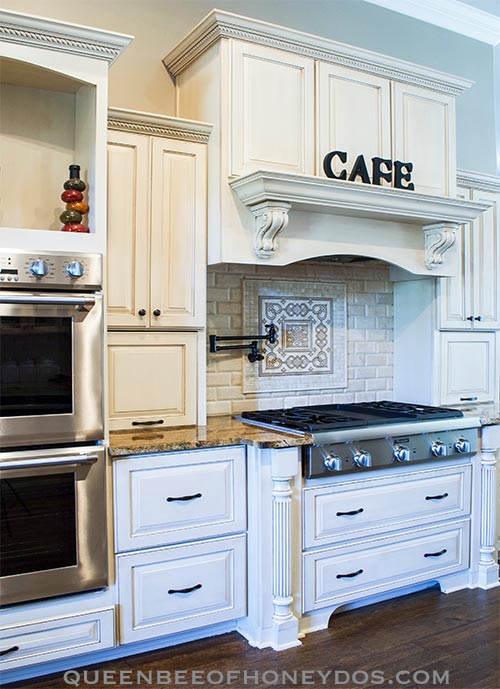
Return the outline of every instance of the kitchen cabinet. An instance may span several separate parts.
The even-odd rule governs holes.
[[[132,37],[112,32],[0,10],[0,143],[2,162],[0,170],[2,247],[44,252],[57,251],[106,253],[106,109],[109,66],[130,42]],[[87,184],[86,194],[90,207],[88,218],[83,217],[90,233],[62,233],[59,216],[65,207],[60,198],[63,183],[68,176],[68,166],[75,163],[81,166],[81,176]],[[37,181],[30,185],[29,203],[19,202],[26,197],[26,183],[28,179]]]
[[[490,208],[481,214],[475,222],[463,226],[460,239],[459,252],[459,269],[456,277],[439,279],[437,293],[439,309],[438,320],[440,329],[469,330],[495,330],[500,328],[500,178],[465,172],[459,172],[459,180],[467,185],[458,190],[458,198],[481,201],[491,204]]]
[[[206,177],[207,171],[206,144],[210,126],[165,117],[131,113],[115,109],[108,112],[108,264],[107,268],[108,326],[114,328],[202,328],[205,324],[206,296]],[[152,130],[158,135],[150,136]]]
[[[197,419],[198,337],[197,332],[109,332],[108,337],[108,374],[109,426],[111,430],[129,428],[174,426],[195,424]]]
[[[243,617],[246,613],[246,486],[245,451],[243,447],[227,447],[204,450],[132,457],[116,461],[114,466],[116,511],[115,520],[120,616],[120,641],[124,644],[200,628]]]
[[[440,358],[441,365],[437,374],[440,378],[440,387],[439,404],[444,406],[466,404],[472,402],[494,402],[497,397],[499,372],[496,351],[496,340],[495,333],[485,333],[443,332],[439,334],[440,346]]]

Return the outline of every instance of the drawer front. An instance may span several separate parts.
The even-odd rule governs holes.
[[[408,531],[403,535],[374,539],[348,546],[304,554],[304,608],[305,612],[373,595],[377,593],[446,575],[465,569],[469,566],[469,520],[462,520],[446,527],[442,526],[428,529]]]
[[[0,652],[18,648],[0,657],[0,670],[5,671],[76,655],[103,650],[114,646],[114,610],[110,608],[85,614],[53,619],[35,623],[0,629]]]
[[[415,526],[433,521],[467,516],[470,512],[471,500],[471,465],[465,465],[434,470],[422,471],[396,476],[338,483],[334,485],[304,489],[304,540],[306,549],[370,535],[383,530],[399,529],[403,526]]]
[[[118,571],[120,606],[120,641],[125,643],[152,638],[239,618],[246,614],[246,537],[241,535],[182,546],[176,546],[139,553],[118,556]]]
[[[116,461],[116,539],[118,551],[122,552],[147,547],[165,545],[242,531],[246,529],[245,450],[239,447],[204,451],[182,452]]]

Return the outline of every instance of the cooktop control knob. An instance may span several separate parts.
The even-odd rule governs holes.
[[[447,447],[443,442],[439,441],[433,441],[431,444],[431,454],[438,457],[446,456],[447,454]]]
[[[327,454],[324,458],[324,467],[329,471],[341,471],[342,467],[342,460],[340,457],[333,455],[333,456]]]
[[[353,455],[353,459],[355,464],[360,467],[365,468],[371,467],[372,463],[372,458],[370,453],[362,450],[358,450]]]
[[[393,457],[395,461],[400,462],[409,462],[411,458],[410,450],[403,446],[395,446],[393,452]]]
[[[49,273],[49,267],[47,263],[40,259],[31,262],[29,269],[32,275],[38,278],[41,278],[45,276]]]
[[[459,438],[455,443],[454,448],[455,446],[455,450],[459,453],[470,453],[471,451],[471,442],[468,440],[464,438]]]
[[[85,269],[82,263],[78,261],[74,261],[69,263],[66,268],[66,272],[69,277],[73,279],[77,279],[82,277],[85,273]]]

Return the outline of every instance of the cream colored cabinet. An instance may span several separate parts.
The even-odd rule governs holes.
[[[309,58],[281,50],[235,40],[232,45],[231,106],[231,175],[241,175],[260,169],[284,171],[301,174],[314,174],[314,61]]]
[[[317,66],[318,130],[318,157],[316,174],[323,175],[323,159],[328,152],[339,150],[347,153],[347,164],[351,167],[358,155],[362,154],[369,165],[370,158],[375,157],[391,159],[391,108],[390,79],[333,64],[319,62]],[[346,166],[337,157],[332,160],[332,170],[337,176]]]
[[[439,404],[446,406],[470,403],[493,402],[497,399],[498,391],[498,365],[495,346],[495,333],[487,333],[441,332],[439,338],[441,351],[440,356],[441,365],[439,370],[440,382]]]
[[[401,161],[413,163],[412,180],[417,191],[421,193],[442,196],[456,196],[456,144],[455,121],[455,97],[447,94],[405,83],[393,82],[393,157]]]
[[[463,226],[460,240],[459,269],[456,277],[438,280],[439,327],[443,329],[468,330],[494,330],[500,328],[500,179],[491,177],[490,189],[477,189],[465,188],[459,189],[458,197],[491,204],[490,208],[486,211],[473,223]],[[474,181],[471,172],[468,178],[473,185]]]
[[[108,334],[109,425],[110,429],[175,426],[195,424],[197,420],[197,368],[198,334],[194,332],[148,332],[142,333],[112,332]]]
[[[112,110],[109,114],[108,159],[108,270],[107,281],[108,303],[108,326],[121,328],[150,327],[205,327],[206,209],[206,141],[210,127],[171,118],[136,116],[126,111]],[[171,136],[151,136],[133,131],[142,129]]]

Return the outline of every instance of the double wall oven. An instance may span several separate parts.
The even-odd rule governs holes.
[[[105,461],[102,445],[103,433],[103,314],[101,257],[96,255],[53,254],[49,255],[15,252],[0,252],[0,604],[4,605],[102,587],[106,585]]]

